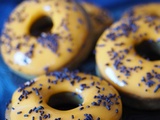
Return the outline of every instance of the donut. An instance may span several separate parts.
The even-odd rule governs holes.
[[[142,109],[160,109],[160,56],[159,49],[157,43],[159,43],[160,33],[160,22],[158,18],[146,16],[144,17],[140,17],[135,17],[121,20],[113,24],[110,28],[105,31],[98,41],[96,47],[96,59],[97,69],[100,75],[115,87],[120,93],[122,97],[122,100],[125,104],[135,108]],[[157,46],[158,50],[156,48]]]
[[[69,71],[65,68],[63,71],[57,72],[52,72],[46,75],[39,76],[33,80],[27,82],[13,93],[12,99],[7,108],[6,113],[6,120],[23,120],[21,119],[30,120],[40,120],[44,119],[51,120],[119,120],[121,116],[122,112],[122,105],[120,97],[117,91],[109,84],[105,81],[95,76],[83,73],[79,73],[78,71]]]
[[[92,28],[88,19],[87,14],[80,5],[73,0],[60,0],[62,1],[56,0],[51,1],[49,0],[28,0],[22,2],[12,13],[6,23],[5,23],[1,38],[2,41],[1,50],[2,55],[5,62],[15,73],[17,73],[23,77],[30,79],[45,73],[52,71],[59,70],[65,67],[69,68],[73,68],[86,58],[90,52],[93,45],[93,41]]]
[[[103,31],[111,25],[113,21],[107,10],[103,9],[100,7],[91,3],[87,2],[83,2],[85,1],[81,2],[82,7],[84,8],[88,15],[90,19],[91,23],[93,27],[93,32],[95,33],[93,33],[96,37],[97,35],[97,37],[96,41],[99,37],[103,32]]]
[[[146,16],[160,17],[160,14],[158,10],[160,6],[160,3],[147,3],[149,4],[144,4],[135,6],[131,8],[127,11],[124,13],[123,17],[128,17],[139,16],[143,15],[141,16],[148,15]]]

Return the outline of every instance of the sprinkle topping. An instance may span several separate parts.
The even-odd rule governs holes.
[[[96,57],[99,68],[104,78],[107,78],[123,89],[122,91],[127,91],[132,94],[139,96],[143,93],[149,98],[154,94],[157,95],[159,94],[160,75],[159,70],[160,66],[159,65],[159,59],[152,61],[150,59],[146,58],[139,54],[136,47],[141,43],[145,41],[149,42],[149,44],[152,43],[156,43],[158,42],[160,37],[159,35],[160,31],[159,29],[160,23],[157,17],[149,16],[139,16],[130,18],[124,19],[126,18],[122,19],[118,22],[108,29],[107,29],[105,33],[99,41],[96,47]],[[157,37],[155,38],[152,33],[148,31],[148,29],[152,30],[156,35]],[[132,92],[132,88],[134,92],[139,90],[141,92],[134,93]],[[132,10],[130,14],[134,14]],[[103,63],[105,67],[101,67]],[[122,83],[125,87],[122,88]],[[147,46],[146,49],[150,49]]]
[[[34,97],[39,100],[34,101],[36,105],[26,109],[28,109],[27,113],[26,111],[25,113],[22,108],[21,111],[16,112],[18,118],[18,115],[22,115],[25,118],[30,118],[33,120],[35,119],[37,115],[39,116],[39,120],[54,118],[55,120],[59,120],[64,119],[59,114],[59,117],[54,117],[53,113],[50,111],[48,111],[44,101],[45,95],[44,93],[53,94],[52,92],[54,92],[57,88],[56,86],[62,85],[67,83],[67,87],[65,89],[69,87],[73,87],[75,89],[79,90],[78,94],[80,94],[84,92],[88,92],[93,89],[96,91],[93,95],[89,96],[82,96],[85,97],[90,97],[88,98],[84,98],[90,100],[85,104],[79,104],[76,111],[83,114],[81,115],[83,116],[78,116],[74,114],[74,111],[69,117],[69,118],[74,119],[80,119],[84,118],[86,120],[100,120],[102,116],[101,116],[94,114],[94,117],[91,112],[86,112],[84,115],[83,112],[85,110],[92,109],[93,107],[97,107],[97,109],[104,107],[106,110],[106,112],[109,111],[115,112],[117,115],[119,108],[116,109],[112,106],[120,106],[120,100],[118,95],[114,93],[107,93],[108,87],[107,89],[108,83],[100,79],[95,79],[95,77],[91,75],[84,74],[83,76],[79,75],[79,71],[75,70],[76,71],[70,71],[67,69],[63,69],[62,71],[58,71],[49,73],[46,74],[46,78],[41,81],[41,79],[39,80],[33,81],[29,81],[23,85],[18,89],[19,98],[17,98],[17,102],[12,104],[14,105],[12,106],[16,105],[17,107],[22,105],[24,101],[29,101],[30,103],[32,98],[32,100],[34,99],[35,100]],[[16,108],[12,107],[12,112],[16,111]],[[73,91],[73,95],[77,94],[77,92],[78,91]],[[82,99],[80,95],[78,96]],[[45,90],[46,92],[42,91]]]
[[[42,35],[38,38],[38,42],[44,47],[46,47],[50,49],[51,51],[56,53],[58,49],[58,43],[59,35],[57,34],[46,34],[45,33],[41,34]]]

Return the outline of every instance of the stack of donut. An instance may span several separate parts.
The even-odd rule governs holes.
[[[96,41],[105,28],[111,24],[112,20],[106,12],[97,6],[87,3],[77,3],[73,0],[34,0],[32,1],[23,1],[13,12],[6,23],[1,37],[2,41],[1,50],[5,63],[17,74],[27,79],[34,78],[34,80],[31,80],[25,83],[14,93],[11,101],[8,105],[6,112],[6,120],[46,120],[44,119],[53,120],[74,120],[72,119],[81,120],[120,120],[122,113],[122,105],[120,97],[117,91],[106,81],[92,75],[88,75],[77,71],[70,71],[62,68],[67,67],[71,69],[75,67],[86,58],[94,46]],[[60,72],[56,71],[63,70]]]
[[[6,64],[17,74],[27,79],[35,78],[27,82],[15,91],[11,101],[8,105],[6,112],[6,120],[46,120],[116,120],[120,120],[122,116],[122,102],[127,105],[135,108],[153,110],[160,109],[160,54],[159,49],[160,27],[160,15],[156,11],[160,4],[152,4],[137,6],[123,15],[122,19],[111,25],[112,20],[106,11],[92,4],[84,2],[77,3],[75,0],[33,0],[31,1],[23,1],[13,12],[4,26],[4,29],[1,38],[2,42],[1,49],[2,55]],[[102,78],[72,70],[64,69],[65,68],[73,69],[77,67],[83,60],[85,60],[93,48],[96,43],[96,53],[97,75]],[[98,43],[96,42],[99,37]]]

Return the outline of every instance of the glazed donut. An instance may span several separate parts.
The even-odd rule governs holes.
[[[30,120],[40,120],[44,119],[51,120],[109,120],[119,120],[121,116],[122,112],[122,107],[121,100],[117,91],[110,85],[105,81],[100,79],[100,78],[75,71],[70,72],[66,69],[61,72],[53,72],[47,75],[44,75],[26,83],[21,87],[13,94],[11,102],[8,107],[6,111],[6,120],[23,120],[21,119]]]
[[[146,15],[144,16],[148,15],[146,16],[160,17],[160,12],[158,11],[160,6],[160,3],[147,3],[149,4],[144,4],[135,6],[130,9],[124,13],[123,17],[128,17],[139,16],[143,15],[141,16]]]
[[[103,31],[111,25],[113,21],[111,17],[107,11],[108,10],[105,10],[93,4],[86,2],[82,1],[84,2],[81,2],[82,7],[84,8],[88,15],[90,19],[91,23],[93,27],[93,32],[95,33],[93,33],[96,37],[97,35],[97,37],[96,41],[99,37],[103,32]]]
[[[90,51],[92,47],[92,41],[93,35],[91,36],[92,31],[89,29],[92,29],[90,24],[86,13],[81,6],[74,2],[74,0],[60,0],[62,1],[56,0],[51,1],[49,0],[38,0],[40,1],[32,0],[27,1],[23,1],[13,12],[6,23],[1,37],[2,41],[1,49],[3,58],[6,64],[13,70],[17,73],[24,77],[28,78],[32,78],[39,75],[44,74],[44,73],[61,69],[64,67],[72,68],[86,58]]]
[[[101,76],[108,81],[119,91],[122,96],[122,101],[126,104],[136,108],[143,109],[159,109],[160,107],[160,53],[157,52],[160,50],[155,50],[154,48],[159,40],[160,36],[160,22],[158,18],[146,17],[134,17],[136,18],[123,19],[117,22],[104,32],[98,41],[96,48],[96,58],[97,68]]]

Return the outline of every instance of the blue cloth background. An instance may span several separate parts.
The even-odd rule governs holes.
[[[13,73],[12,73],[4,63],[0,54],[0,120],[5,120],[4,116],[5,112],[6,103],[11,99],[12,94],[17,87],[24,82],[24,80]],[[160,0],[86,0],[97,4],[108,9],[115,20],[118,20],[123,12],[128,8],[132,6],[137,4],[151,2],[155,1],[159,1],[160,3]],[[0,0],[0,31],[2,30],[4,22],[7,18],[12,10],[16,7],[16,5],[22,1],[23,0]],[[93,55],[91,55],[91,58],[90,58],[84,62],[85,66],[81,66],[80,69],[84,71],[90,72],[94,74],[94,66],[95,64]],[[129,117],[125,119],[127,120],[131,120]],[[134,120],[140,120],[140,119],[134,118],[136,119],[131,119]],[[151,118],[147,119],[144,120],[151,120]],[[141,120],[144,119],[142,118],[141,118]],[[158,119],[155,120],[159,120],[160,118]],[[154,114],[153,112],[152,116]]]

